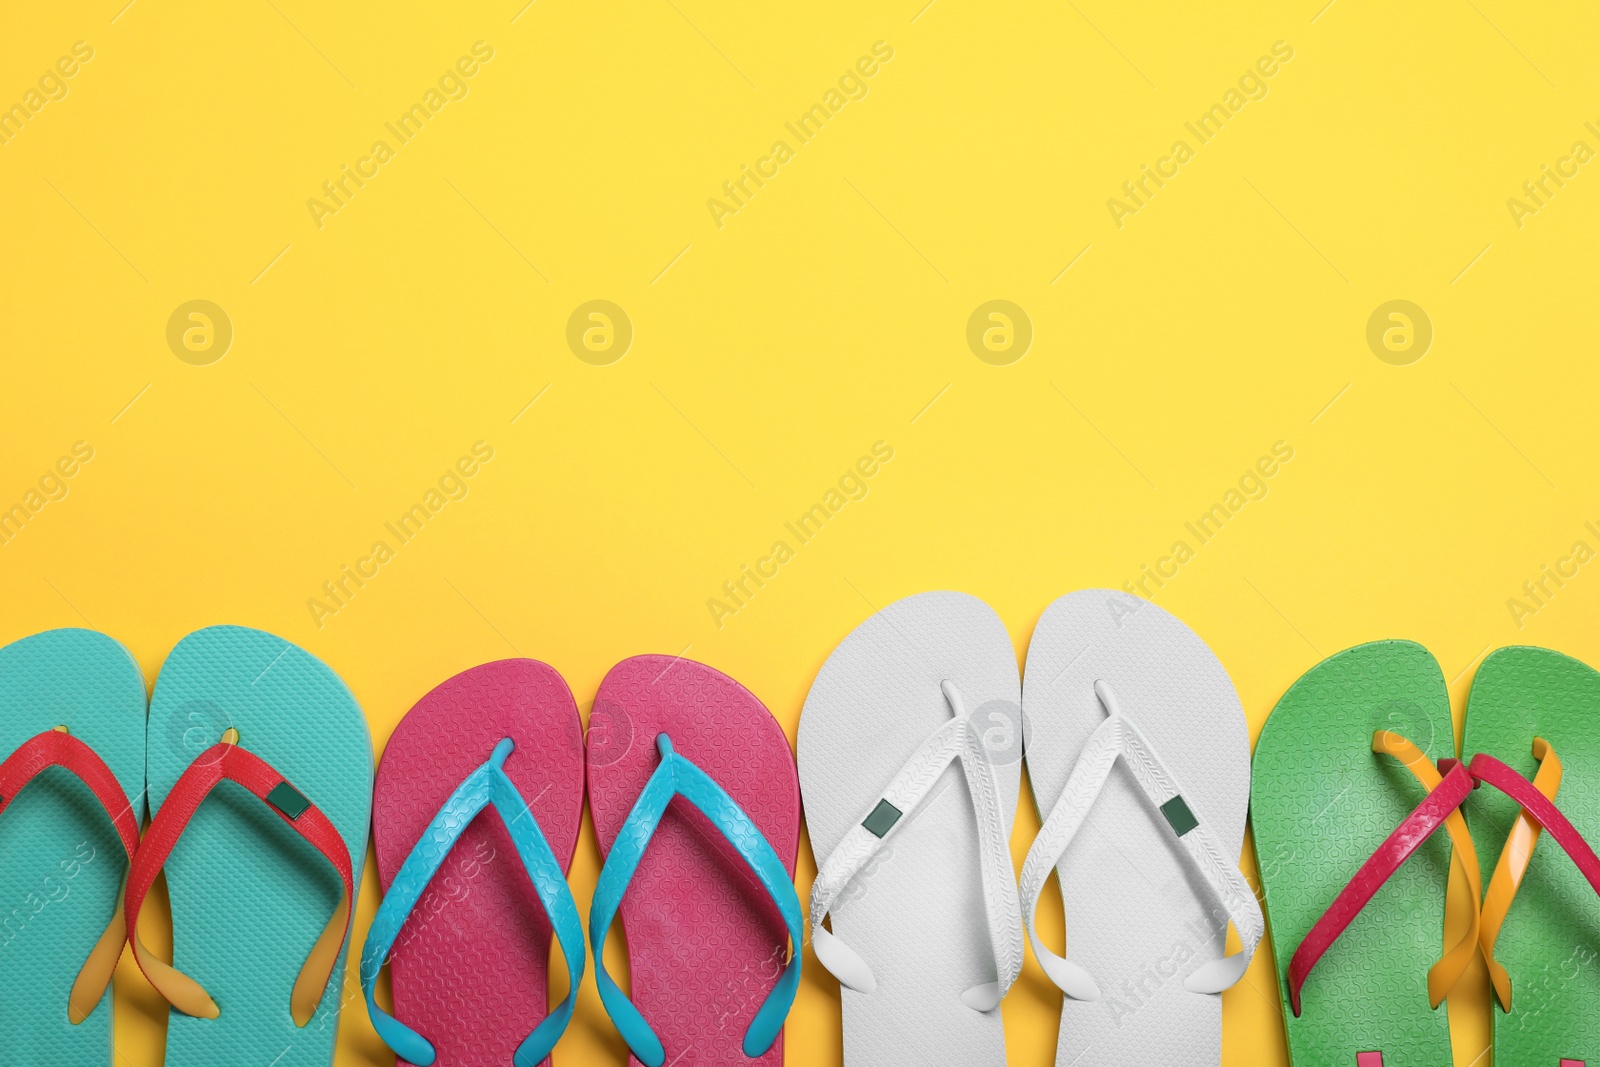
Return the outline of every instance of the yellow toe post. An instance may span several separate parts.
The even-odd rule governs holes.
[[[1509,1012],[1511,1004],[1511,988],[1509,976],[1493,956],[1494,945],[1530,862],[1542,828],[1523,808],[1519,813],[1505,841],[1483,901],[1481,927],[1479,933],[1482,952],[1488,965],[1497,1000],[1503,1012]],[[1561,761],[1546,739],[1535,737],[1531,752],[1540,765],[1532,784],[1540,793],[1553,802],[1559,789],[1563,772]]]
[[[1454,945],[1445,944],[1442,956],[1429,970],[1428,988],[1431,1007],[1437,1008],[1457,983],[1480,949],[1480,916],[1477,906],[1481,893],[1481,878],[1477,854],[1464,819],[1458,809],[1450,813],[1445,823],[1453,846],[1453,862],[1461,867],[1470,891],[1466,920],[1468,927],[1466,934]],[[1381,730],[1374,733],[1372,748],[1374,752],[1391,756],[1404,765],[1430,793],[1440,785],[1442,777],[1433,761],[1406,737],[1392,731]],[[1447,897],[1446,929],[1455,921],[1463,908],[1456,900]]]

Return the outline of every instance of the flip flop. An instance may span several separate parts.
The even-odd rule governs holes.
[[[1017,660],[1003,623],[982,600],[957,592],[929,592],[896,601],[861,623],[828,657],[807,696],[799,725],[799,762],[810,836],[819,867],[810,900],[811,939],[818,959],[841,983],[845,1064],[860,1067],[949,1063],[972,1067],[1004,1067],[1006,1052],[999,1002],[1020,972],[1023,954],[1015,878],[1008,845],[1019,789],[1023,738]]]
[[[584,968],[583,926],[564,876],[575,852],[584,796],[583,738],[577,709],[567,685],[553,667],[520,658],[482,665],[455,676],[429,692],[406,714],[387,743],[377,775],[374,804],[374,837],[380,878],[386,894],[366,938],[360,974],[371,1020],[400,1062],[441,1067],[530,1067],[544,1061],[570,1019]],[[569,992],[555,1012],[550,1012],[548,983],[552,921],[566,961]],[[385,961],[390,966],[395,1016],[388,1015],[374,1001],[374,982]],[[492,804],[495,816],[477,817]]]
[[[0,753],[9,754],[0,765],[0,899],[11,909],[0,918],[0,1063],[103,1067],[111,1063],[113,1006],[108,987],[125,939],[119,895],[127,865],[137,849],[144,803],[145,687],[139,668],[124,648],[107,636],[83,629],[62,629],[37,634],[0,648]]]
[[[803,939],[799,903],[792,883],[800,816],[798,785],[787,738],[766,708],[740,684],[704,664],[649,654],[624,660],[607,673],[596,696],[587,739],[588,797],[604,863],[591,906],[588,928],[598,987],[605,1008],[631,1050],[630,1064],[694,1063],[700,1067],[778,1067],[784,1058],[780,1031],[798,987]],[[602,963],[606,932],[619,912],[627,935],[632,1000],[616,986]]]
[[[1231,680],[1211,649],[1180,620],[1149,602],[1112,590],[1084,590],[1059,598],[1043,613],[1030,642],[1024,676],[1023,707],[1028,733],[1026,762],[1042,824],[1020,875],[1023,913],[1036,958],[1064,995],[1056,1060],[1058,1065],[1218,1065],[1221,1057],[1221,993],[1241,979],[1265,930],[1260,908],[1238,865],[1249,798],[1250,760],[1247,723]],[[1052,869],[1059,875],[1070,960],[1044,947],[1032,923],[1040,896]],[[1230,919],[1242,941],[1239,953],[1224,954]]]
[[[148,980],[171,1004],[164,1061],[167,1067],[194,1067],[259,1062],[281,1067],[329,1067],[336,1035],[351,906],[365,855],[372,783],[372,751],[366,721],[343,681],[309,653],[269,633],[235,626],[213,626],[180,640],[163,665],[152,696],[149,720],[147,771],[152,820],[129,875],[125,915],[136,960]],[[164,867],[172,906],[173,965],[160,961],[139,943],[137,918],[148,891]]]
[[[1473,777],[1496,788],[1475,790],[1463,805],[1488,879],[1480,935],[1500,1010],[1492,1011],[1495,1064],[1557,1067],[1600,1062],[1600,867],[1592,846],[1600,843],[1600,674],[1577,660],[1546,649],[1513,646],[1492,652],[1479,666],[1469,694],[1462,750]]]
[[[1350,648],[1319,663],[1293,684],[1277,704],[1258,739],[1253,768],[1252,823],[1283,998],[1290,1059],[1297,1067],[1437,1067],[1452,1062],[1448,1018],[1438,1007],[1478,951],[1477,908],[1470,909],[1468,934],[1453,944],[1445,941],[1446,891],[1453,851],[1476,901],[1480,882],[1475,849],[1458,810],[1473,784],[1465,768],[1456,762],[1449,698],[1439,665],[1423,647],[1407,641],[1382,641]],[[1449,840],[1432,832],[1446,825]]]

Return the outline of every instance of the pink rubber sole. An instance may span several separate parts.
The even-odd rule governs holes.
[[[762,1056],[752,1061],[740,1048],[748,1025],[777,980],[788,958],[788,933],[778,910],[742,859],[713,826],[681,797],[670,803],[618,910],[627,938],[631,978],[630,996],[663,1043],[666,1063],[693,1063],[700,1067],[777,1067],[783,1063],[782,1037]],[[677,752],[695,763],[723,788],[756,823],[792,877],[798,842],[800,802],[795,764],[786,736],[766,708],[738,682],[700,663],[663,656],[639,656],[616,665],[601,684],[590,720],[587,754],[590,806],[602,853],[608,853],[635,800],[660,762],[655,738],[666,731]]]
[[[518,1045],[548,1013],[551,927],[498,813],[488,807],[467,827],[397,937],[390,961],[395,1016],[435,1045],[435,1067],[508,1066]],[[516,746],[503,767],[526,801],[564,870],[570,866],[579,830],[584,792],[583,738],[575,702],[564,680],[549,666],[532,660],[503,660],[464,671],[433,689],[407,713],[389,740],[377,772],[373,812],[375,848],[381,884],[386,892],[416,841],[463,779],[488,759],[498,741],[511,736]]]

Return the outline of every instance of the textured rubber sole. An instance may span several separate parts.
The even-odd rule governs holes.
[[[170,1012],[164,1063],[169,1067],[213,1067],[220,1064],[269,1063],[277,1067],[329,1067],[338,1026],[348,938],[318,1009],[305,1027],[297,1027],[290,1013],[290,992],[304,960],[339,903],[341,880],[323,857],[268,807],[241,787],[225,780],[202,802],[164,867],[172,906],[174,964],[205,986],[221,1010],[214,1021]],[[372,789],[372,750],[366,720],[343,681],[309,653],[269,633],[240,627],[218,625],[186,636],[169,654],[152,693],[146,763],[151,811],[157,812],[185,768],[231,727],[239,731],[239,745],[271,764],[329,818],[350,850],[354,882],[359,886],[366,849]]]
[[[783,1061],[782,1036],[760,1058],[747,1058],[740,1046],[751,1020],[782,972],[788,957],[788,933],[780,913],[740,856],[709,823],[680,797],[668,807],[618,910],[626,934],[631,980],[628,993],[665,1048],[665,1062],[711,1067],[779,1067]],[[688,660],[652,655],[627,659],[609,671],[596,696],[586,743],[590,806],[602,854],[608,853],[639,794],[659,763],[656,736],[667,732],[677,753],[692,761],[723,788],[757,825],[792,877],[798,844],[800,805],[794,761],[786,737],[767,709],[739,683],[707,666]]]
[[[1090,972],[1103,993],[1098,1001],[1063,1000],[1056,1059],[1057,1067],[1215,1067],[1220,1062],[1222,997],[1185,991],[1181,978],[1205,962],[1224,956],[1228,919],[1167,823],[1120,760],[1057,868],[1065,916],[1067,957]],[[1042,616],[1030,641],[1023,681],[1023,712],[1029,731],[1026,761],[1037,809],[1044,820],[1057,804],[1086,742],[1107,716],[1093,688],[1098,680],[1111,685],[1123,715],[1137,726],[1179,783],[1186,804],[1233,861],[1240,852],[1250,791],[1250,741],[1242,707],[1228,673],[1205,642],[1180,620],[1152,603],[1112,590],[1082,590],[1057,599]]]
[[[1566,1059],[1600,1064],[1600,898],[1554,839],[1542,834],[1497,941],[1494,956],[1506,968],[1512,984],[1512,1009],[1507,1015],[1492,1007],[1495,1064],[1556,1066]],[[1485,752],[1532,780],[1538,766],[1530,751],[1536,735],[1550,742],[1565,769],[1555,804],[1592,847],[1600,848],[1600,674],[1575,659],[1541,648],[1513,647],[1494,651],[1479,666],[1469,694],[1463,742],[1463,760]],[[1520,807],[1491,786],[1475,789],[1464,806],[1487,884]]]
[[[1302,990],[1302,1017],[1290,1013],[1286,977],[1293,953],[1313,925],[1367,859],[1425,797],[1425,790],[1399,762],[1371,751],[1373,732],[1384,728],[1406,736],[1434,760],[1455,755],[1448,694],[1440,668],[1428,650],[1408,641],[1382,641],[1350,648],[1313,667],[1282,696],[1263,729],[1254,755],[1251,816],[1292,1064],[1296,1067],[1352,1067],[1362,1052],[1382,1052],[1384,1067],[1441,1067],[1452,1062],[1447,1012],[1429,1008],[1426,974],[1443,950],[1443,920],[1450,856],[1447,834],[1436,833],[1389,879],[1314,969]]]
[[[890,604],[855,628],[828,657],[807,695],[799,726],[799,761],[811,847],[821,865],[849,830],[862,821],[916,750],[952,717],[940,683],[953,681],[983,735],[995,775],[1008,836],[1016,810],[1024,741],[1016,654],[1003,623],[988,605],[967,594],[943,591],[918,594]],[[976,1012],[960,1000],[963,991],[996,980],[995,956],[986,923],[977,824],[963,769],[955,762],[944,769],[921,803],[901,817],[885,846],[853,880],[832,908],[832,931],[871,966],[877,987],[870,995],[841,987],[844,1063],[849,1067],[917,1067],[932,1063],[980,1067],[1005,1067],[1006,1049],[1001,1011]]]
[[[26,787],[0,818],[0,943],[0,1063],[60,1067],[105,1067],[112,1062],[112,997],[109,990],[89,1017],[75,1027],[67,1018],[68,993],[82,966],[115,911],[127,858],[120,838],[93,792],[68,770],[50,767]],[[63,629],[33,635],[0,649],[0,759],[39,733],[62,725],[93,749],[115,774],[138,819],[143,811],[146,686],[137,665],[122,646],[102,634],[80,629]]]
[[[491,807],[479,814],[463,832],[399,933],[389,960],[395,1015],[434,1045],[436,1067],[475,1067],[482,1064],[509,1065],[519,1044],[548,1014],[551,925],[500,817]],[[425,695],[403,718],[386,745],[375,781],[374,840],[380,880],[385,892],[441,806],[468,775],[484,763],[501,740],[510,736],[516,745],[503,767],[531,810],[564,871],[570,866],[578,835],[584,796],[583,736],[576,706],[566,683],[552,667],[530,660],[507,660],[482,665],[452,677]]]

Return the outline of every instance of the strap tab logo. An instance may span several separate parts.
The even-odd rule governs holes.
[[[1175,796],[1160,806],[1160,810],[1178,837],[1182,837],[1199,825],[1198,821],[1180,794]]]
[[[881,840],[897,822],[903,814],[901,810],[897,808],[885,799],[881,799],[877,805],[861,825]]]
[[[264,799],[293,822],[311,806],[309,800],[285,780],[281,782],[270,791]]]

